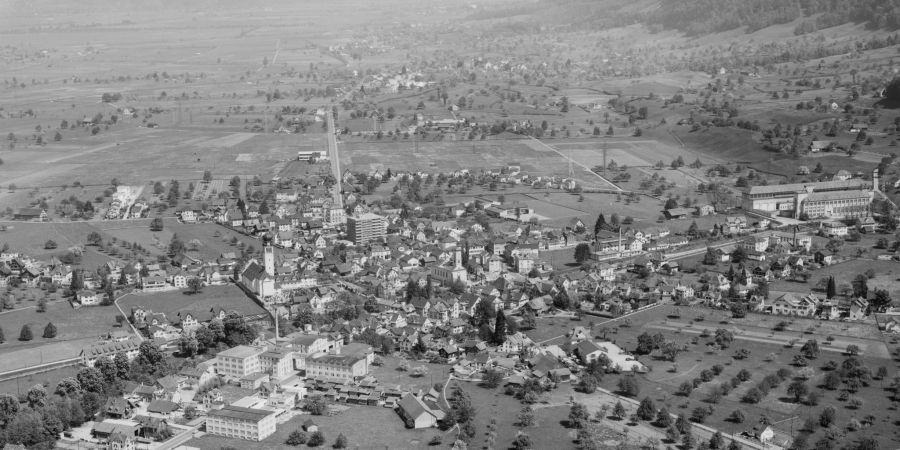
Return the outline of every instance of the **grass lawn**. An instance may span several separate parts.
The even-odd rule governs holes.
[[[46,386],[48,391],[52,392],[60,380],[67,377],[74,377],[82,368],[82,366],[69,366],[55,369],[50,371],[0,382],[0,392],[17,395],[26,393],[32,386],[39,384]]]
[[[125,313],[129,314],[132,308],[142,306],[158,313],[163,312],[170,318],[182,311],[189,312],[206,312],[213,308],[223,308],[228,312],[233,310],[245,315],[264,314],[265,310],[250,299],[236,285],[228,284],[227,285],[207,286],[198,294],[188,294],[182,290],[178,290],[149,293],[134,293],[122,298],[119,303]]]
[[[0,324],[7,341],[0,345],[0,371],[10,370],[34,364],[75,357],[79,354],[83,346],[89,342],[96,341],[101,334],[116,326],[115,318],[119,311],[113,306],[86,307],[74,310],[68,302],[52,302],[47,305],[47,311],[39,314],[35,308],[28,308],[0,313]],[[34,338],[30,341],[18,341],[21,328],[26,324],[30,326]],[[56,338],[46,339],[42,337],[44,328],[51,321],[57,328]]]
[[[98,224],[106,238],[113,237],[120,240],[138,244],[153,254],[165,254],[172,237],[176,234],[185,244],[189,250],[195,249],[190,256],[213,260],[225,252],[234,252],[239,254],[240,250],[237,246],[230,243],[233,238],[260,251],[263,245],[257,240],[216,224],[209,223],[189,224],[182,223],[174,219],[164,219],[164,227],[162,231],[156,232],[149,231],[149,219],[136,221],[100,223]]]
[[[354,406],[332,416],[319,416],[299,415],[283,424],[279,424],[275,433],[261,442],[241,441],[209,435],[189,441],[186,445],[211,450],[218,450],[223,447],[236,447],[245,450],[264,450],[280,448],[296,448],[284,444],[289,434],[296,429],[302,429],[302,423],[309,418],[313,419],[325,436],[327,443],[320,448],[330,448],[339,434],[343,433],[348,438],[348,448],[371,449],[416,449],[428,447],[428,443],[435,435],[444,434],[436,429],[423,429],[417,430],[407,429],[399,416],[394,410],[380,407]],[[455,433],[451,432],[442,440],[449,445],[455,437]]]
[[[413,360],[409,360],[410,368],[412,368],[423,365],[428,368],[428,373],[421,377],[412,377],[409,372],[397,370],[402,360],[396,357],[382,357],[383,365],[379,366],[373,366],[371,373],[383,387],[395,388],[399,386],[401,390],[404,390],[415,393],[421,390],[426,392],[436,383],[443,385],[449,374],[451,366],[439,364],[432,364],[425,362],[420,362]]]

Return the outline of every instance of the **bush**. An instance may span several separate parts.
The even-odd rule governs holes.
[[[307,441],[307,437],[305,433],[299,430],[294,430],[289,434],[288,439],[284,442],[288,445],[295,446],[299,446],[305,444]]]
[[[323,433],[319,431],[316,431],[311,434],[307,443],[308,447],[317,447],[325,443],[325,437]]]

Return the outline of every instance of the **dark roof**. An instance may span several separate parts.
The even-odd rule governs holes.
[[[228,405],[218,410],[213,410],[208,413],[208,417],[217,417],[232,418],[242,420],[252,420],[257,422],[270,415],[274,414],[274,412],[265,410]]]
[[[157,399],[152,401],[151,401],[147,408],[147,411],[157,413],[165,414],[170,413],[178,409],[178,405],[175,403],[167,400]]]

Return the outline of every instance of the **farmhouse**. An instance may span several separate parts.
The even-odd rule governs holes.
[[[438,422],[444,418],[444,414],[441,410],[429,408],[421,399],[411,394],[408,394],[399,400],[397,410],[407,427],[416,429],[434,427]]]
[[[42,209],[38,208],[21,208],[14,213],[14,220],[39,221],[43,222],[47,220],[48,218],[46,211]]]

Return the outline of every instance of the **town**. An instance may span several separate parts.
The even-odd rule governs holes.
[[[715,10],[740,16],[740,28],[684,0],[681,6],[606,5],[619,22],[583,22],[571,5],[522,6],[500,0],[425,6],[402,0],[383,6],[341,0],[335,10],[319,6],[177,5],[183,18],[157,12],[39,10],[66,23],[33,18],[15,7],[2,58],[12,69],[0,87],[0,126],[7,137],[0,164],[0,449],[253,449],[289,448],[738,449],[886,449],[900,446],[900,282],[900,163],[894,150],[900,127],[900,78],[895,78],[893,26],[861,14],[858,23],[838,21],[838,5],[775,13],[752,22],[733,0]],[[121,39],[131,30],[143,29],[169,46]],[[389,7],[398,9],[389,24],[368,22]],[[68,33],[82,33],[88,44],[70,43]],[[44,50],[18,41],[34,35]]]

